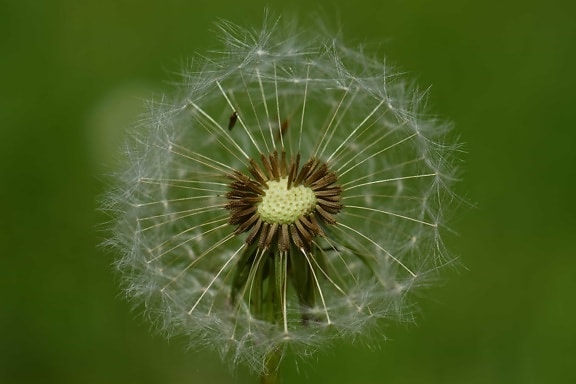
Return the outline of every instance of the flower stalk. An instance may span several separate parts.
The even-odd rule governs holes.
[[[282,350],[277,349],[268,353],[268,354],[265,358],[265,368],[264,372],[260,376],[260,384],[279,384],[280,382],[279,372],[280,364],[282,357]]]

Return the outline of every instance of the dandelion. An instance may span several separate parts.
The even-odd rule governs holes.
[[[116,217],[111,242],[122,254],[117,264],[126,279],[126,290],[168,334],[187,335],[194,346],[210,346],[235,363],[245,363],[264,378],[272,378],[287,348],[302,357],[337,338],[357,339],[385,320],[411,320],[411,293],[436,275],[435,271],[447,260],[440,235],[445,207],[450,201],[451,157],[453,146],[446,143],[447,126],[423,114],[424,96],[381,61],[367,56],[361,49],[349,49],[337,38],[268,20],[260,31],[247,30],[228,23],[219,24],[225,47],[187,72],[180,96],[153,104],[147,117],[126,149],[128,164],[108,202]]]

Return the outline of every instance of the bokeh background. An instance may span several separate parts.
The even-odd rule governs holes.
[[[210,352],[186,352],[182,340],[167,341],[151,332],[148,324],[124,301],[111,266],[114,257],[96,246],[104,238],[99,226],[107,218],[96,210],[98,197],[106,188],[106,176],[117,164],[116,150],[124,130],[142,109],[141,99],[170,88],[169,82],[194,53],[217,47],[213,23],[221,17],[245,25],[259,26],[266,3],[275,11],[293,10],[301,14],[322,10],[328,19],[340,23],[348,41],[377,43],[388,59],[417,78],[422,86],[432,85],[430,103],[432,111],[453,120],[466,146],[464,181],[457,186],[459,193],[476,206],[459,209],[452,224],[459,234],[448,237],[448,245],[467,267],[447,272],[445,284],[429,291],[420,299],[421,313],[417,325],[391,325],[384,330],[390,340],[372,348],[345,344],[319,354],[298,367],[286,365],[284,383],[576,383],[576,249],[575,243],[576,94],[576,26],[572,1],[435,0],[274,1],[94,0],[0,1],[0,7],[0,383],[213,383],[256,383],[256,379],[243,370],[232,372]]]

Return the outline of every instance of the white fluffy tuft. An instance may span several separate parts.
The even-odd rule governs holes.
[[[452,154],[455,147],[446,137],[449,126],[423,114],[423,96],[385,64],[322,33],[285,25],[278,20],[268,20],[261,30],[253,31],[226,22],[219,25],[225,48],[186,73],[183,96],[177,101],[154,103],[145,122],[136,130],[126,152],[127,166],[105,204],[116,213],[110,243],[122,253],[117,264],[126,280],[126,291],[167,333],[188,335],[192,345],[212,347],[235,363],[246,363],[257,372],[264,370],[265,355],[275,349],[291,348],[303,356],[337,337],[354,339],[368,333],[383,319],[411,320],[411,293],[429,280],[448,259],[441,240],[445,212],[452,200],[449,188],[454,174]],[[301,153],[303,159],[315,156],[327,164],[336,173],[343,192],[343,208],[336,218],[337,223],[326,228],[326,237],[315,240],[327,263],[322,269],[327,275],[317,276],[317,289],[323,300],[306,312],[323,320],[301,325],[301,308],[288,285],[287,324],[274,324],[255,318],[245,301],[232,305],[229,299],[235,263],[245,247],[244,236],[235,235],[225,207],[229,181],[225,175],[235,170],[245,171],[251,158],[283,148],[290,154]],[[232,129],[227,129],[234,112],[239,116]],[[283,125],[288,127],[283,137],[277,134]]]

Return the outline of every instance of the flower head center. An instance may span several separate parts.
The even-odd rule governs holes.
[[[226,196],[228,200],[226,207],[230,212],[229,224],[236,225],[235,234],[247,233],[246,244],[255,244],[261,249],[269,249],[286,252],[293,248],[300,249],[310,249],[314,243],[314,239],[319,236],[324,236],[324,227],[336,223],[336,216],[341,209],[341,188],[337,183],[337,177],[326,164],[315,158],[311,158],[300,167],[300,154],[288,160],[285,151],[279,153],[275,151],[267,156],[260,154],[261,167],[254,159],[250,159],[249,176],[237,170],[227,176],[231,179],[230,189]]]
[[[268,188],[264,190],[265,194],[262,198],[262,200],[258,206],[258,212],[263,222],[271,224],[291,224],[297,221],[299,217],[307,215],[313,211],[316,205],[316,197],[314,191],[310,188],[303,185],[293,186],[288,189],[288,178],[284,177],[277,181],[272,180],[267,182]]]

